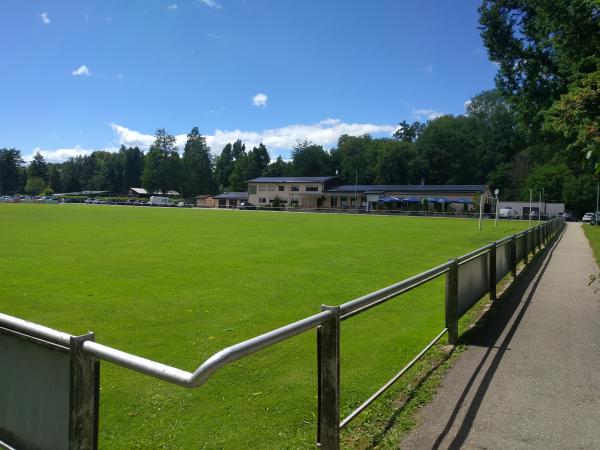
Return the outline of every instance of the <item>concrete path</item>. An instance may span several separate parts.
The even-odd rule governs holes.
[[[484,324],[463,335],[469,346],[446,376],[435,400],[420,412],[420,425],[400,443],[403,449],[459,448],[480,449],[600,449],[600,296],[587,287],[588,276],[599,271],[580,224],[569,224],[558,242],[542,257],[537,259],[515,289],[499,300],[485,319]]]

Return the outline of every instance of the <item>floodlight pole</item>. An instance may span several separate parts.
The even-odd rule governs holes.
[[[497,227],[498,213],[499,197],[500,196],[497,196],[495,197],[496,201],[495,216],[495,220],[494,225],[496,229]]]
[[[542,197],[542,193],[540,192],[538,207],[538,225],[540,224],[541,220],[541,207]]]
[[[480,199],[480,203],[479,222],[479,231],[483,230],[482,229],[482,221],[483,205],[484,195],[481,195]]]
[[[532,227],[531,226],[531,218],[532,200],[532,189],[530,189],[529,209],[528,220],[528,228]]]

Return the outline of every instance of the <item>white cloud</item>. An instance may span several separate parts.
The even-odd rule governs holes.
[[[40,14],[41,19],[44,24],[50,24],[51,22],[51,21],[48,16],[48,13],[46,12],[44,12]]]
[[[221,36],[213,33],[207,33],[207,36],[212,38],[216,40],[221,40],[222,38]]]
[[[31,161],[34,155],[38,152],[43,156],[46,162],[59,163],[63,162],[72,157],[79,156],[88,155],[99,149],[87,149],[77,145],[75,147],[69,148],[62,148],[51,150],[45,150],[41,148],[35,148],[31,154],[23,156],[26,161]],[[117,151],[118,149],[107,147],[100,150],[109,151]]]
[[[433,68],[431,64],[427,64],[419,69],[419,70],[428,74],[431,74],[433,70]]]
[[[445,113],[440,112],[430,109],[420,108],[422,109],[416,109],[412,108],[412,114],[414,118],[418,120],[422,120],[426,118],[428,120],[432,120],[434,119],[445,115]]]
[[[217,9],[221,8],[221,5],[214,0],[200,0],[203,4],[209,7]]]
[[[167,7],[167,9],[170,11],[176,11],[178,8],[177,4],[172,4]]]
[[[253,104],[257,107],[262,107],[262,108],[266,107],[268,99],[267,95],[263,93],[258,93],[252,98]]]
[[[80,67],[72,72],[72,75],[77,76],[89,76],[92,74],[86,65],[81,65]]]
[[[337,144],[338,138],[344,134],[357,136],[365,134],[382,135],[390,135],[397,129],[396,125],[382,125],[366,123],[347,123],[337,119],[328,119],[312,124],[294,124],[278,128],[267,129],[260,131],[238,130],[215,130],[213,134],[205,136],[208,144],[214,153],[218,154],[227,143],[240,139],[245,143],[247,148],[252,148],[262,142],[266,145],[272,156],[287,153],[298,141],[306,139],[314,143],[330,148]],[[154,142],[154,136],[150,134],[145,134],[117,124],[110,124],[117,137],[118,145],[137,146],[146,149]],[[176,141],[181,151],[187,139],[186,134],[176,135]]]

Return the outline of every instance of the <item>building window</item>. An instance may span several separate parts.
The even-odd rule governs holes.
[[[259,186],[259,190],[262,191],[266,191],[266,185],[262,184],[260,185]]]
[[[292,185],[291,187],[291,191],[294,192],[299,192],[300,188],[299,185]]]
[[[259,203],[266,203],[266,198],[259,198]]]
[[[257,192],[256,185],[249,185],[248,188],[248,193],[251,194],[256,194]]]
[[[314,185],[307,185],[306,188],[306,192],[318,192],[318,186]]]
[[[298,203],[298,199],[292,199],[291,201],[291,205],[297,207],[299,202]]]
[[[268,191],[275,191],[275,185],[269,184],[268,187]]]
[[[354,207],[356,206],[356,197],[353,196],[350,198],[351,206]]]
[[[336,196],[332,196],[330,200],[331,207],[337,207],[338,205],[338,200]]]
[[[280,191],[281,192],[285,190],[285,186],[283,185],[279,185],[278,187],[278,191]]]
[[[348,200],[346,196],[343,196],[340,198],[341,202],[341,206],[343,207],[347,207],[348,205]]]

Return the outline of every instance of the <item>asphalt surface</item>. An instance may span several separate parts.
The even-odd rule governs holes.
[[[600,293],[587,286],[588,276],[599,271],[580,224],[571,222],[557,242],[531,264],[524,276],[507,295],[500,298],[484,319],[483,324],[463,335],[469,346],[445,376],[443,384],[433,402],[422,409],[418,418],[420,424],[401,443],[401,449],[467,448],[472,449],[600,449]]]

